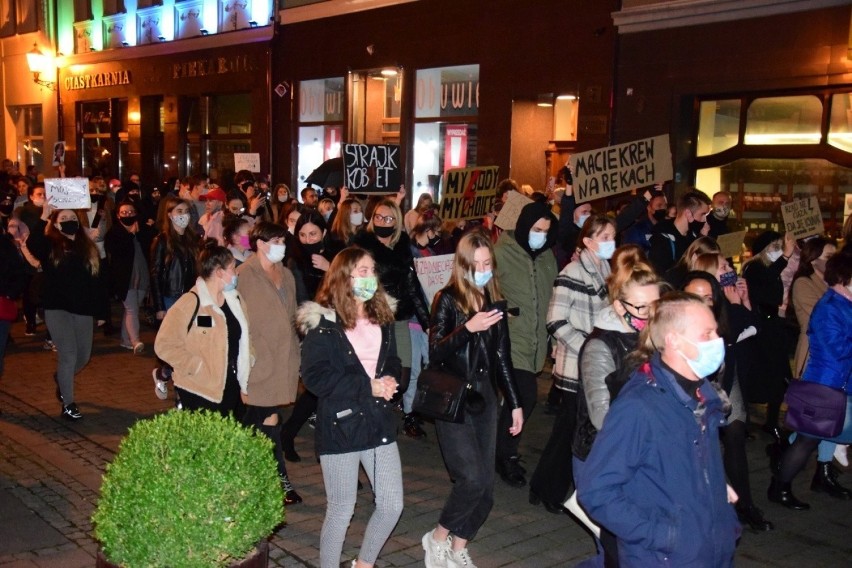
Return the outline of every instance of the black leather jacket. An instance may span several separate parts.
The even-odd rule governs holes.
[[[415,316],[425,331],[429,325],[429,313],[424,293],[415,272],[411,250],[410,239],[406,233],[402,233],[399,240],[392,250],[380,242],[373,233],[363,230],[354,237],[353,244],[361,247],[372,253],[376,264],[377,276],[386,292],[398,301],[395,316],[396,321],[407,321]]]
[[[150,282],[152,300],[156,311],[165,311],[164,297],[177,297],[189,291],[195,283],[197,277],[194,258],[186,258],[176,252],[169,255],[166,244],[167,236],[161,232],[154,240],[151,249],[150,267],[151,275]]]
[[[466,377],[474,384],[474,388],[479,391],[488,383],[496,392],[498,385],[511,409],[520,408],[520,402],[512,372],[511,354],[507,321],[505,317],[486,331],[475,333],[470,332],[464,325],[470,318],[467,314],[463,313],[454,299],[450,288],[444,288],[436,295],[429,334],[430,338],[430,365],[435,365],[457,375]],[[474,360],[476,364],[475,369],[470,366]]]

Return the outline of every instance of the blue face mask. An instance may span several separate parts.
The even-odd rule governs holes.
[[[236,289],[237,285],[238,278],[236,274],[234,275],[233,275],[230,281],[224,284],[223,289],[224,292],[232,291]]]
[[[473,276],[473,281],[476,286],[482,288],[491,280],[493,276],[493,272],[490,270],[484,272],[474,271]]]
[[[591,215],[589,214],[582,214],[576,222],[576,224],[579,228],[583,227],[585,223]]]
[[[376,276],[371,276],[367,277],[355,277],[353,284],[353,293],[356,299],[366,302],[373,298],[377,290],[378,284]]]
[[[737,281],[737,276],[736,272],[732,270],[723,274],[719,276],[720,283],[722,287],[727,287],[736,285]]]
[[[616,248],[615,241],[602,241],[597,243],[598,248],[596,254],[600,259],[607,260],[611,259],[614,253]]]
[[[547,233],[541,232],[529,232],[528,242],[529,248],[534,251],[542,248],[547,240]]]
[[[686,357],[682,352],[678,352],[684,359],[688,365],[698,378],[703,378],[707,377],[718,370],[724,360],[725,352],[724,342],[722,338],[718,338],[706,341],[695,343],[681,336],[686,341],[696,347],[698,354],[697,359],[693,360]]]

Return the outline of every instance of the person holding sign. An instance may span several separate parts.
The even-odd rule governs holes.
[[[41,263],[45,278],[42,293],[46,324],[57,347],[57,370],[54,376],[57,383],[57,397],[62,405],[62,417],[69,420],[78,420],[83,417],[74,398],[74,378],[90,360],[93,337],[93,318],[101,322],[107,318],[104,309],[107,305],[105,289],[99,276],[101,263],[98,251],[81,224],[77,212],[67,209],[57,210],[49,203],[44,206],[41,217],[27,240],[26,246]]]
[[[796,248],[796,241],[792,234],[787,233],[783,239],[779,233],[772,231],[765,231],[756,238],[752,246],[753,258],[743,267],[743,276],[748,284],[750,300],[756,314],[762,323],[757,336],[758,349],[764,365],[752,370],[759,375],[751,379],[752,385],[759,385],[763,387],[759,395],[767,401],[766,421],[763,427],[764,431],[773,435],[777,441],[781,439],[778,418],[786,387],[792,378],[785,344],[787,335],[784,321],[779,315],[778,310],[783,301],[784,288],[781,278],[782,271],[786,268],[788,260]]]
[[[710,209],[711,200],[701,191],[695,190],[684,193],[677,201],[677,215],[673,221],[661,221],[654,227],[654,233],[649,240],[650,246],[648,257],[658,274],[665,274],[683,255],[691,243],[700,236],[706,236],[709,231],[709,225],[705,222]]]

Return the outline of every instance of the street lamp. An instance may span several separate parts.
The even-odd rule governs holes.
[[[41,79],[41,75],[53,71],[55,74],[55,66],[53,58],[45,54],[39,49],[35,43],[33,49],[27,53],[27,60],[28,66],[33,75],[33,79],[36,84],[46,87],[54,91],[57,91],[57,82]]]

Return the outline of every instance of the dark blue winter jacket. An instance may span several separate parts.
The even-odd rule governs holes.
[[[655,354],[649,362],[638,369],[613,403],[593,446],[577,484],[578,498],[590,517],[617,535],[620,566],[728,567],[733,565],[735,544],[741,530],[733,506],[727,502],[726,481],[720,451],[718,429],[724,422],[721,399],[706,380],[699,390],[703,404],[686,394],[676,381],[673,371]]]

